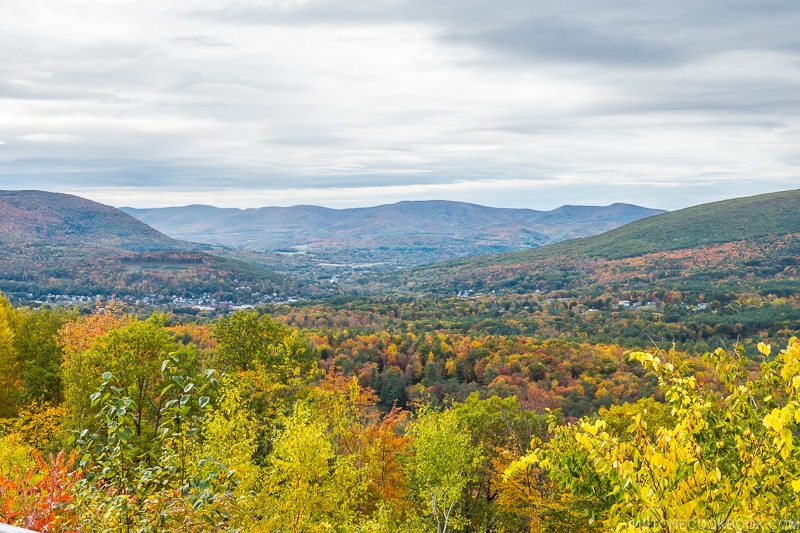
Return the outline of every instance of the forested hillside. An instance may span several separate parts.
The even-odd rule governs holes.
[[[702,529],[736,529],[745,522],[758,531],[791,530],[798,512],[800,449],[797,434],[799,344],[793,338],[784,351],[759,343],[755,352],[760,364],[732,348],[701,357],[658,349],[624,354],[618,347],[485,335],[460,336],[438,332],[414,334],[411,320],[405,334],[351,335],[347,328],[297,329],[258,311],[238,312],[213,324],[181,324],[165,314],[136,319],[112,303],[90,315],[58,310],[14,309],[0,300],[0,473],[0,520],[40,531],[253,531],[487,532],[578,531],[671,531],[681,523],[703,523]],[[422,381],[403,390],[401,380],[418,372]],[[373,381],[381,364],[400,373],[382,373],[383,384]]]
[[[692,290],[699,286],[787,285],[789,291],[795,288],[796,268],[800,254],[800,190],[705,204],[636,221],[601,235],[568,241],[525,251],[466,259],[395,273],[383,282],[398,289],[443,294],[475,290],[524,293],[533,291],[576,290],[595,292],[621,287],[631,290],[667,289]]]
[[[223,258],[208,254],[199,246],[172,239],[117,209],[71,195],[33,191],[0,191],[0,290],[15,298],[29,300],[41,299],[50,294],[87,297],[116,295],[133,297],[190,298],[241,301],[253,301],[252,293],[267,294],[292,290],[293,284],[284,277],[235,259]]]

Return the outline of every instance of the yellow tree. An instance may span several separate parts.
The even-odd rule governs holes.
[[[264,510],[265,517],[262,523],[255,527],[255,531],[279,531],[290,533],[325,531],[354,531],[355,509],[350,504],[353,491],[359,490],[354,470],[350,468],[347,460],[336,453],[336,448],[328,431],[328,424],[313,405],[306,402],[298,402],[292,415],[286,420],[283,430],[278,433],[269,461],[259,504]]]
[[[413,437],[412,446],[413,454],[409,461],[408,469],[412,490],[422,505],[426,507],[437,533],[462,529],[465,519],[461,512],[461,505],[467,489],[476,477],[477,468],[482,459],[480,451],[472,446],[470,434],[460,421],[455,410],[451,409],[439,412],[423,406],[420,410],[416,421],[408,427],[408,433]]]
[[[13,323],[16,314],[6,298],[0,295],[0,370],[0,414],[0,418],[12,418],[16,416],[22,396],[23,378],[23,366],[19,360],[14,344],[14,336]]]
[[[688,375],[680,361],[642,352],[630,355],[656,374],[671,410],[671,420],[659,416],[661,427],[649,426],[646,413],[638,413],[630,419],[626,436],[611,430],[603,418],[581,420],[578,425],[556,428],[553,440],[517,462],[512,471],[533,466],[546,470],[553,481],[577,494],[588,495],[593,487],[595,504],[590,510],[608,531],[671,531],[689,528],[710,530],[747,529],[764,531],[786,529],[800,514],[800,450],[797,433],[800,416],[800,344],[793,338],[787,347],[769,362],[762,364],[759,377],[751,379],[743,356],[719,350],[708,356],[722,383],[723,393],[717,393],[698,384],[694,376]],[[760,343],[759,348],[765,356],[770,356],[770,348]]]

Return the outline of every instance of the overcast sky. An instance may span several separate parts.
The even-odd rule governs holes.
[[[633,1],[561,0],[200,0],[179,2],[166,0],[0,0],[0,189],[39,189],[73,193],[117,206],[147,207],[201,203],[230,207],[307,204],[346,207],[374,205],[408,199],[451,199],[504,207],[553,208],[563,204],[604,205],[619,201],[671,210],[719,199],[800,187],[800,3],[796,0],[637,0]]]

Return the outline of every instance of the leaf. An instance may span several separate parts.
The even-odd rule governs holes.
[[[163,396],[172,389],[175,385],[175,383],[171,383],[162,389],[160,395]]]

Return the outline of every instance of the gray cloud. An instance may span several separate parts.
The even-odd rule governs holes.
[[[604,198],[673,208],[709,198],[796,187],[800,140],[800,4],[792,0],[736,0],[573,2],[510,0],[500,5],[483,0],[379,0],[365,1],[323,0],[201,0],[188,12],[184,2],[142,3],[123,1],[109,7],[85,0],[57,0],[44,11],[26,3],[10,4],[0,25],[0,188],[37,187],[58,190],[103,191],[103,198],[113,198],[113,188],[124,188],[119,203],[132,194],[146,204],[148,190],[158,190],[158,201],[226,190],[217,203],[273,198],[306,203],[303,195],[332,203],[366,202],[449,195],[460,200],[546,207],[535,202],[595,203]]]
[[[551,18],[542,18],[520,22],[515,22],[503,27],[469,33],[450,32],[443,37],[444,42],[461,43],[485,48],[496,54],[508,54],[519,59],[538,61],[569,61],[631,65],[643,68],[677,64],[689,58],[685,51],[660,43],[632,37],[619,36],[612,33],[601,33],[589,27],[582,27]]]

